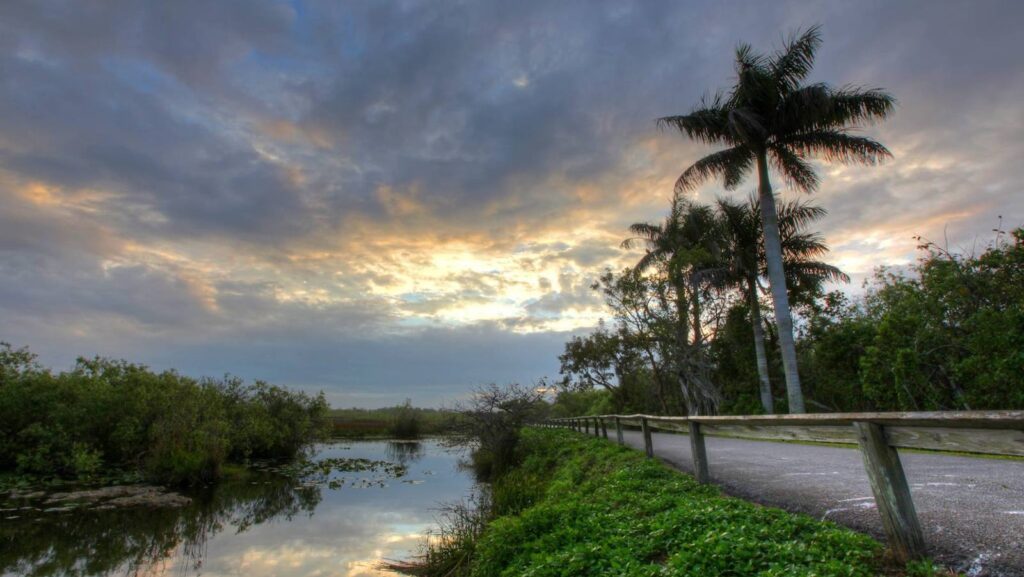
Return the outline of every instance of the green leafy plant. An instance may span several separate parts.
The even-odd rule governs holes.
[[[101,358],[79,359],[73,370],[56,374],[40,366],[29,351],[0,343],[0,471],[17,475],[22,479],[99,481],[106,478],[122,478],[133,470],[152,480],[170,483],[189,483],[217,478],[224,464],[256,458],[290,458],[327,433],[327,403],[322,395],[313,396],[260,382],[248,386],[235,378],[197,380],[169,371],[157,373],[137,364]]]
[[[494,480],[488,499],[478,505],[473,516],[463,509],[457,525],[449,527],[448,539],[433,542],[419,562],[404,566],[410,574],[433,576],[509,577],[527,575],[535,577],[611,575],[643,577],[684,576],[772,576],[865,577],[876,574],[880,545],[867,536],[815,519],[722,496],[716,488],[698,484],[690,477],[628,449],[563,430],[535,429],[523,431],[520,443],[521,463]]]

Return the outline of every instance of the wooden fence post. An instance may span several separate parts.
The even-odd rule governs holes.
[[[650,427],[646,417],[641,417],[641,427],[644,440],[646,457],[653,458],[653,445]]]
[[[619,417],[615,417],[616,434],[618,445],[624,445],[624,439],[622,425]]]
[[[854,426],[877,507],[881,516],[890,545],[897,558],[902,562],[923,558],[926,553],[923,535],[913,502],[908,484],[896,449],[888,444],[885,431],[881,425],[869,422],[853,422]]]
[[[600,418],[600,421],[603,438],[607,440],[608,438],[608,433],[606,420],[604,418]]]
[[[704,434],[701,430],[700,422],[688,421],[690,442],[694,469],[694,475],[699,484],[706,484],[710,482],[709,475]]]

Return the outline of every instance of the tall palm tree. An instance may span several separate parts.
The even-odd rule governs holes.
[[[756,166],[768,274],[776,316],[790,411],[804,413],[804,404],[798,371],[790,308],[787,293],[778,219],[769,173],[770,166],[779,172],[797,189],[811,193],[818,187],[819,179],[808,159],[817,157],[831,162],[875,164],[891,156],[885,146],[871,139],[849,133],[858,125],[886,117],[893,110],[895,99],[882,90],[853,87],[834,88],[824,83],[802,84],[811,70],[821,39],[818,27],[813,27],[788,39],[780,51],[770,55],[758,54],[746,43],[736,49],[737,81],[728,94],[703,99],[695,110],[686,115],[662,117],[659,126],[675,128],[693,139],[709,144],[724,145],[728,148],[704,157],[685,170],[676,183],[677,191],[691,190],[711,177],[722,177],[726,188],[732,191]]]
[[[762,237],[759,201],[753,194],[746,203],[738,203],[723,199],[718,199],[718,210],[727,244],[722,267],[716,276],[720,284],[736,288],[747,302],[750,311],[759,379],[759,390],[763,408],[768,415],[774,412],[759,294],[759,279],[767,273],[767,262]],[[820,235],[802,230],[807,224],[824,216],[827,212],[819,207],[795,201],[781,203],[778,209],[781,245],[788,285],[798,299],[801,294],[814,293],[826,280],[849,282],[848,277],[837,268],[816,259],[829,250]]]

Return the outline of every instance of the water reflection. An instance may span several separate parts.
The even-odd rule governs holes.
[[[386,447],[386,455],[387,459],[405,466],[420,460],[424,456],[425,450],[422,442],[414,441],[388,441]]]
[[[20,512],[18,518],[0,520],[0,574],[41,576],[58,575],[160,574],[245,575],[304,575],[317,573],[363,577],[387,575],[377,567],[382,558],[399,559],[414,551],[422,535],[434,525],[437,504],[457,500],[471,489],[472,479],[457,470],[455,456],[433,443],[399,443],[369,442],[320,447],[319,456],[386,459],[409,465],[409,474],[380,488],[342,488],[334,491],[322,486],[308,486],[267,472],[241,482],[223,483],[213,489],[192,494],[193,504],[179,509],[78,510],[60,513]]]
[[[213,489],[191,493],[192,503],[186,507],[153,509],[142,507],[107,510],[83,509],[52,513],[41,512],[38,505],[16,519],[5,520],[0,530],[0,570],[6,573],[35,576],[64,575],[102,575],[113,573],[135,574],[147,571],[175,556],[182,567],[195,569],[200,566],[207,541],[229,525],[238,533],[275,518],[290,520],[300,513],[311,515],[322,499],[321,488],[302,485],[295,481],[271,474],[257,474],[244,482],[223,483]]]

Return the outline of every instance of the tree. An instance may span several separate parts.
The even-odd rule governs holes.
[[[779,52],[769,55],[756,53],[750,45],[742,44],[736,49],[737,81],[728,94],[705,98],[690,114],[659,118],[659,126],[677,129],[690,138],[704,143],[728,146],[697,161],[683,172],[676,184],[677,191],[692,190],[709,178],[721,177],[728,191],[737,188],[752,169],[756,168],[766,259],[791,412],[804,413],[804,401],[798,372],[791,313],[787,291],[778,218],[769,173],[771,166],[797,189],[810,193],[819,186],[819,178],[808,159],[820,158],[830,162],[876,164],[892,155],[883,145],[869,138],[851,134],[851,130],[861,124],[886,117],[893,110],[895,99],[880,89],[865,89],[851,86],[836,88],[824,83],[802,84],[811,70],[821,39],[818,26],[790,38]]]
[[[547,404],[545,400],[545,386],[526,386],[515,384],[501,386],[490,384],[476,389],[468,400],[455,406],[462,417],[456,421],[453,433],[477,444],[472,457],[475,472],[482,480],[492,480],[515,465],[520,431],[526,425],[546,418]]]
[[[631,269],[626,269],[616,276],[610,269],[606,271],[592,288],[601,292],[614,315],[620,346],[642,359],[649,366],[652,373],[655,393],[661,412],[670,413],[681,408],[674,400],[670,388],[673,382],[668,366],[674,349],[678,348],[674,335],[677,319],[671,308],[667,282],[662,278],[646,278]]]
[[[618,388],[623,375],[636,355],[630,348],[624,346],[624,339],[618,334],[610,332],[602,321],[594,332],[585,337],[575,336],[566,343],[563,354],[559,355],[560,373],[563,377],[559,384],[563,390],[570,391],[590,390],[599,387],[615,392]]]
[[[767,273],[767,260],[764,248],[759,201],[755,195],[744,204],[718,199],[718,213],[727,243],[720,273],[716,275],[722,284],[737,289],[747,303],[751,318],[755,348],[762,406],[768,415],[774,412],[759,294],[759,279]],[[809,295],[816,295],[822,283],[828,280],[848,282],[849,278],[837,268],[815,259],[829,250],[820,235],[802,230],[807,224],[824,216],[827,212],[819,207],[796,201],[784,202],[778,207],[780,239],[788,286],[794,300],[804,300]]]
[[[685,397],[693,401],[687,404],[691,413],[713,412],[717,405],[717,394],[708,374],[709,364],[706,359],[702,301],[709,285],[705,271],[714,267],[720,251],[721,238],[713,208],[698,204],[676,195],[673,200],[670,214],[663,224],[637,223],[629,227],[633,236],[622,243],[623,248],[631,248],[638,242],[645,243],[647,251],[633,269],[634,274],[640,275],[652,268],[658,268],[673,290],[676,309],[675,338],[675,365]]]

